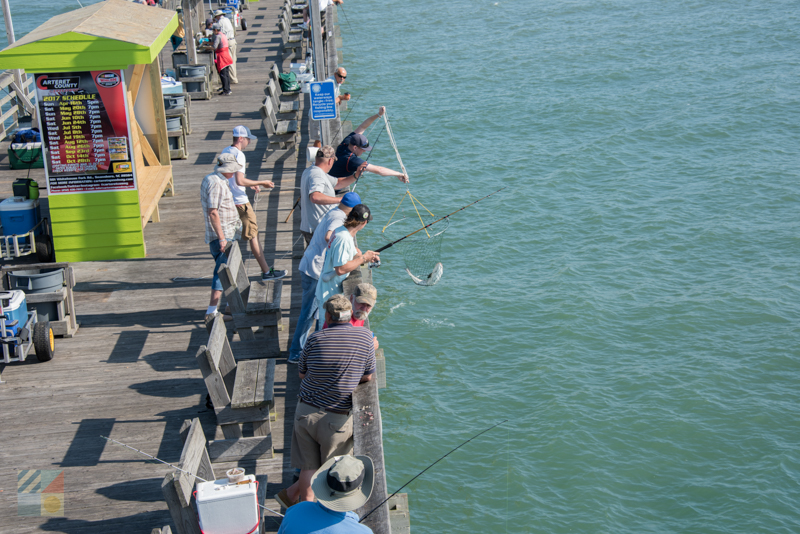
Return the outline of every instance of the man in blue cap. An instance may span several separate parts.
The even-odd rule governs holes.
[[[365,162],[361,157],[365,152],[371,150],[368,140],[363,134],[370,125],[378,118],[384,115],[385,107],[381,106],[378,113],[365,120],[356,130],[343,139],[342,143],[337,147],[335,155],[337,158],[328,174],[337,178],[347,177],[359,172],[358,176],[365,171],[377,174],[381,176],[391,176],[398,177],[402,183],[408,183],[408,177],[401,172]]]
[[[297,363],[308,336],[309,330],[313,325],[318,315],[319,306],[315,297],[316,288],[325,257],[327,245],[335,230],[343,225],[346,218],[354,206],[361,204],[360,196],[352,191],[344,195],[337,207],[327,212],[319,222],[308,246],[299,265],[300,274],[303,291],[301,309],[289,353],[288,363]]]

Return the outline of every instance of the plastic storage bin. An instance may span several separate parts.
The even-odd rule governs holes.
[[[197,484],[196,499],[196,506],[201,531],[206,533],[223,534],[247,534],[255,531],[259,523],[259,509],[257,503],[257,486],[254,475],[249,475],[244,478],[250,480],[250,484],[230,484],[227,478],[209,482],[201,482]]]
[[[27,306],[25,294],[19,290],[13,290],[0,292],[0,300],[2,303],[3,313],[6,317],[6,333],[12,336],[16,336],[18,332],[19,328],[23,327],[27,321]]]
[[[40,221],[39,208],[39,201],[16,196],[3,200],[0,204],[0,222],[3,228],[3,235],[7,236],[16,235],[20,235],[28,233]],[[36,230],[35,235],[39,235],[43,232],[41,226]]]

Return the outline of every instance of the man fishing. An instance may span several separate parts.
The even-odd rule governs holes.
[[[408,176],[403,173],[384,167],[368,163],[361,158],[364,153],[371,149],[367,138],[363,135],[367,128],[377,119],[385,114],[385,107],[381,106],[378,113],[368,118],[344,139],[336,150],[336,160],[329,172],[331,176],[339,178],[346,177],[354,174],[358,171],[363,172],[369,172],[383,176],[394,176],[404,183],[409,183]]]

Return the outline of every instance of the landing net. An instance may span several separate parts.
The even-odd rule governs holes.
[[[406,271],[415,284],[422,286],[433,286],[440,280],[443,274],[443,266],[441,262],[441,245],[444,234],[449,226],[449,219],[445,219],[430,227],[426,231],[419,232],[403,240],[395,245],[403,257]],[[391,223],[386,226],[382,235],[390,243],[420,228],[418,220],[414,217],[409,217]],[[428,217],[422,217],[424,224],[429,224],[435,220],[432,215]]]

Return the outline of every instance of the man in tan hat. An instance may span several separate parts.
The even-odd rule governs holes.
[[[336,294],[324,303],[325,318],[330,327],[309,336],[298,363],[299,376],[301,380],[299,398],[295,413],[291,449],[291,462],[293,467],[301,470],[299,480],[276,495],[276,500],[287,509],[299,501],[312,501],[315,495],[311,485],[312,477],[320,466],[335,456],[349,454],[353,446],[352,393],[360,383],[372,380],[376,369],[375,354],[371,333],[367,329],[350,325],[352,307],[348,299],[342,294]]]
[[[225,252],[241,224],[228,183],[229,179],[244,168],[237,162],[235,154],[228,154],[219,155],[214,171],[203,179],[200,195],[205,219],[205,240],[209,245],[211,253],[215,260],[215,267],[213,272],[211,297],[206,316],[206,323],[213,320],[217,313],[217,309],[223,288],[217,272],[221,264],[226,263],[227,259]]]
[[[365,322],[376,303],[377,297],[377,289],[372,285],[368,283],[361,283],[356,286],[353,292],[350,296],[350,302],[353,309],[353,314],[349,322],[354,326],[365,327]],[[378,339],[373,335],[374,347],[377,351],[379,347]],[[323,329],[328,327],[327,323],[323,325]]]
[[[353,511],[364,505],[370,497],[374,484],[374,464],[368,456],[355,456],[345,455],[331,458],[314,473],[311,479],[311,484],[317,497],[317,502],[303,502],[287,510],[278,534],[338,534],[343,533],[364,534],[373,533],[370,528],[359,523],[359,516]]]

